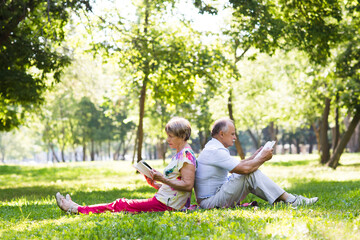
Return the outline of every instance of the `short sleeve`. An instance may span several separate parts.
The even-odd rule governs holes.
[[[230,155],[227,151],[226,149],[219,149],[215,151],[212,151],[212,154],[215,156],[211,159],[214,159],[214,161],[210,163],[212,165],[217,167],[222,168],[228,171],[230,171],[234,169],[239,163],[239,161],[232,157]]]
[[[179,172],[185,162],[194,166],[195,166],[195,170],[197,166],[196,159],[195,155],[191,149],[184,149],[184,150],[178,162],[178,168]]]

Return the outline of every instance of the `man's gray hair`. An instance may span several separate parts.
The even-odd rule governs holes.
[[[228,130],[228,124],[230,123],[234,124],[234,123],[231,119],[225,118],[221,118],[223,119],[216,120],[212,127],[211,134],[212,138],[213,137],[220,133],[220,131],[227,132]]]

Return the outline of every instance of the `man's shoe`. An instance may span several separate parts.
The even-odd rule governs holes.
[[[291,205],[292,207],[296,207],[304,205],[311,205],[317,202],[318,201],[318,197],[308,198],[304,197],[300,195],[294,195],[296,199],[295,200]]]

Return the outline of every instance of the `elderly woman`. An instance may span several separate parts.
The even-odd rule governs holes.
[[[117,212],[125,211],[134,213],[141,212],[153,212],[178,210],[190,205],[191,194],[194,183],[196,164],[196,158],[190,146],[186,141],[190,138],[191,132],[190,122],[183,118],[175,117],[168,122],[165,128],[167,135],[167,141],[170,147],[176,149],[177,153],[173,157],[170,163],[164,170],[164,175],[153,168],[151,172],[152,179],[145,176],[146,181],[153,187],[158,190],[154,197],[147,199],[130,199],[121,198],[111,203],[87,206],[81,206],[72,201],[68,193],[65,197],[59,193],[56,194],[57,203],[60,209],[69,213],[80,213],[84,214],[95,213],[101,213],[106,211]]]

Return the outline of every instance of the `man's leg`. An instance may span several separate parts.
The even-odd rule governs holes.
[[[232,174],[227,182],[222,185],[222,186],[215,195],[209,198],[202,200],[199,206],[203,208],[226,207],[231,207],[235,206],[238,202],[243,200],[250,192],[261,198],[267,201],[272,205],[285,191],[276,184],[269,178],[263,174],[260,170],[258,170],[248,175]]]

